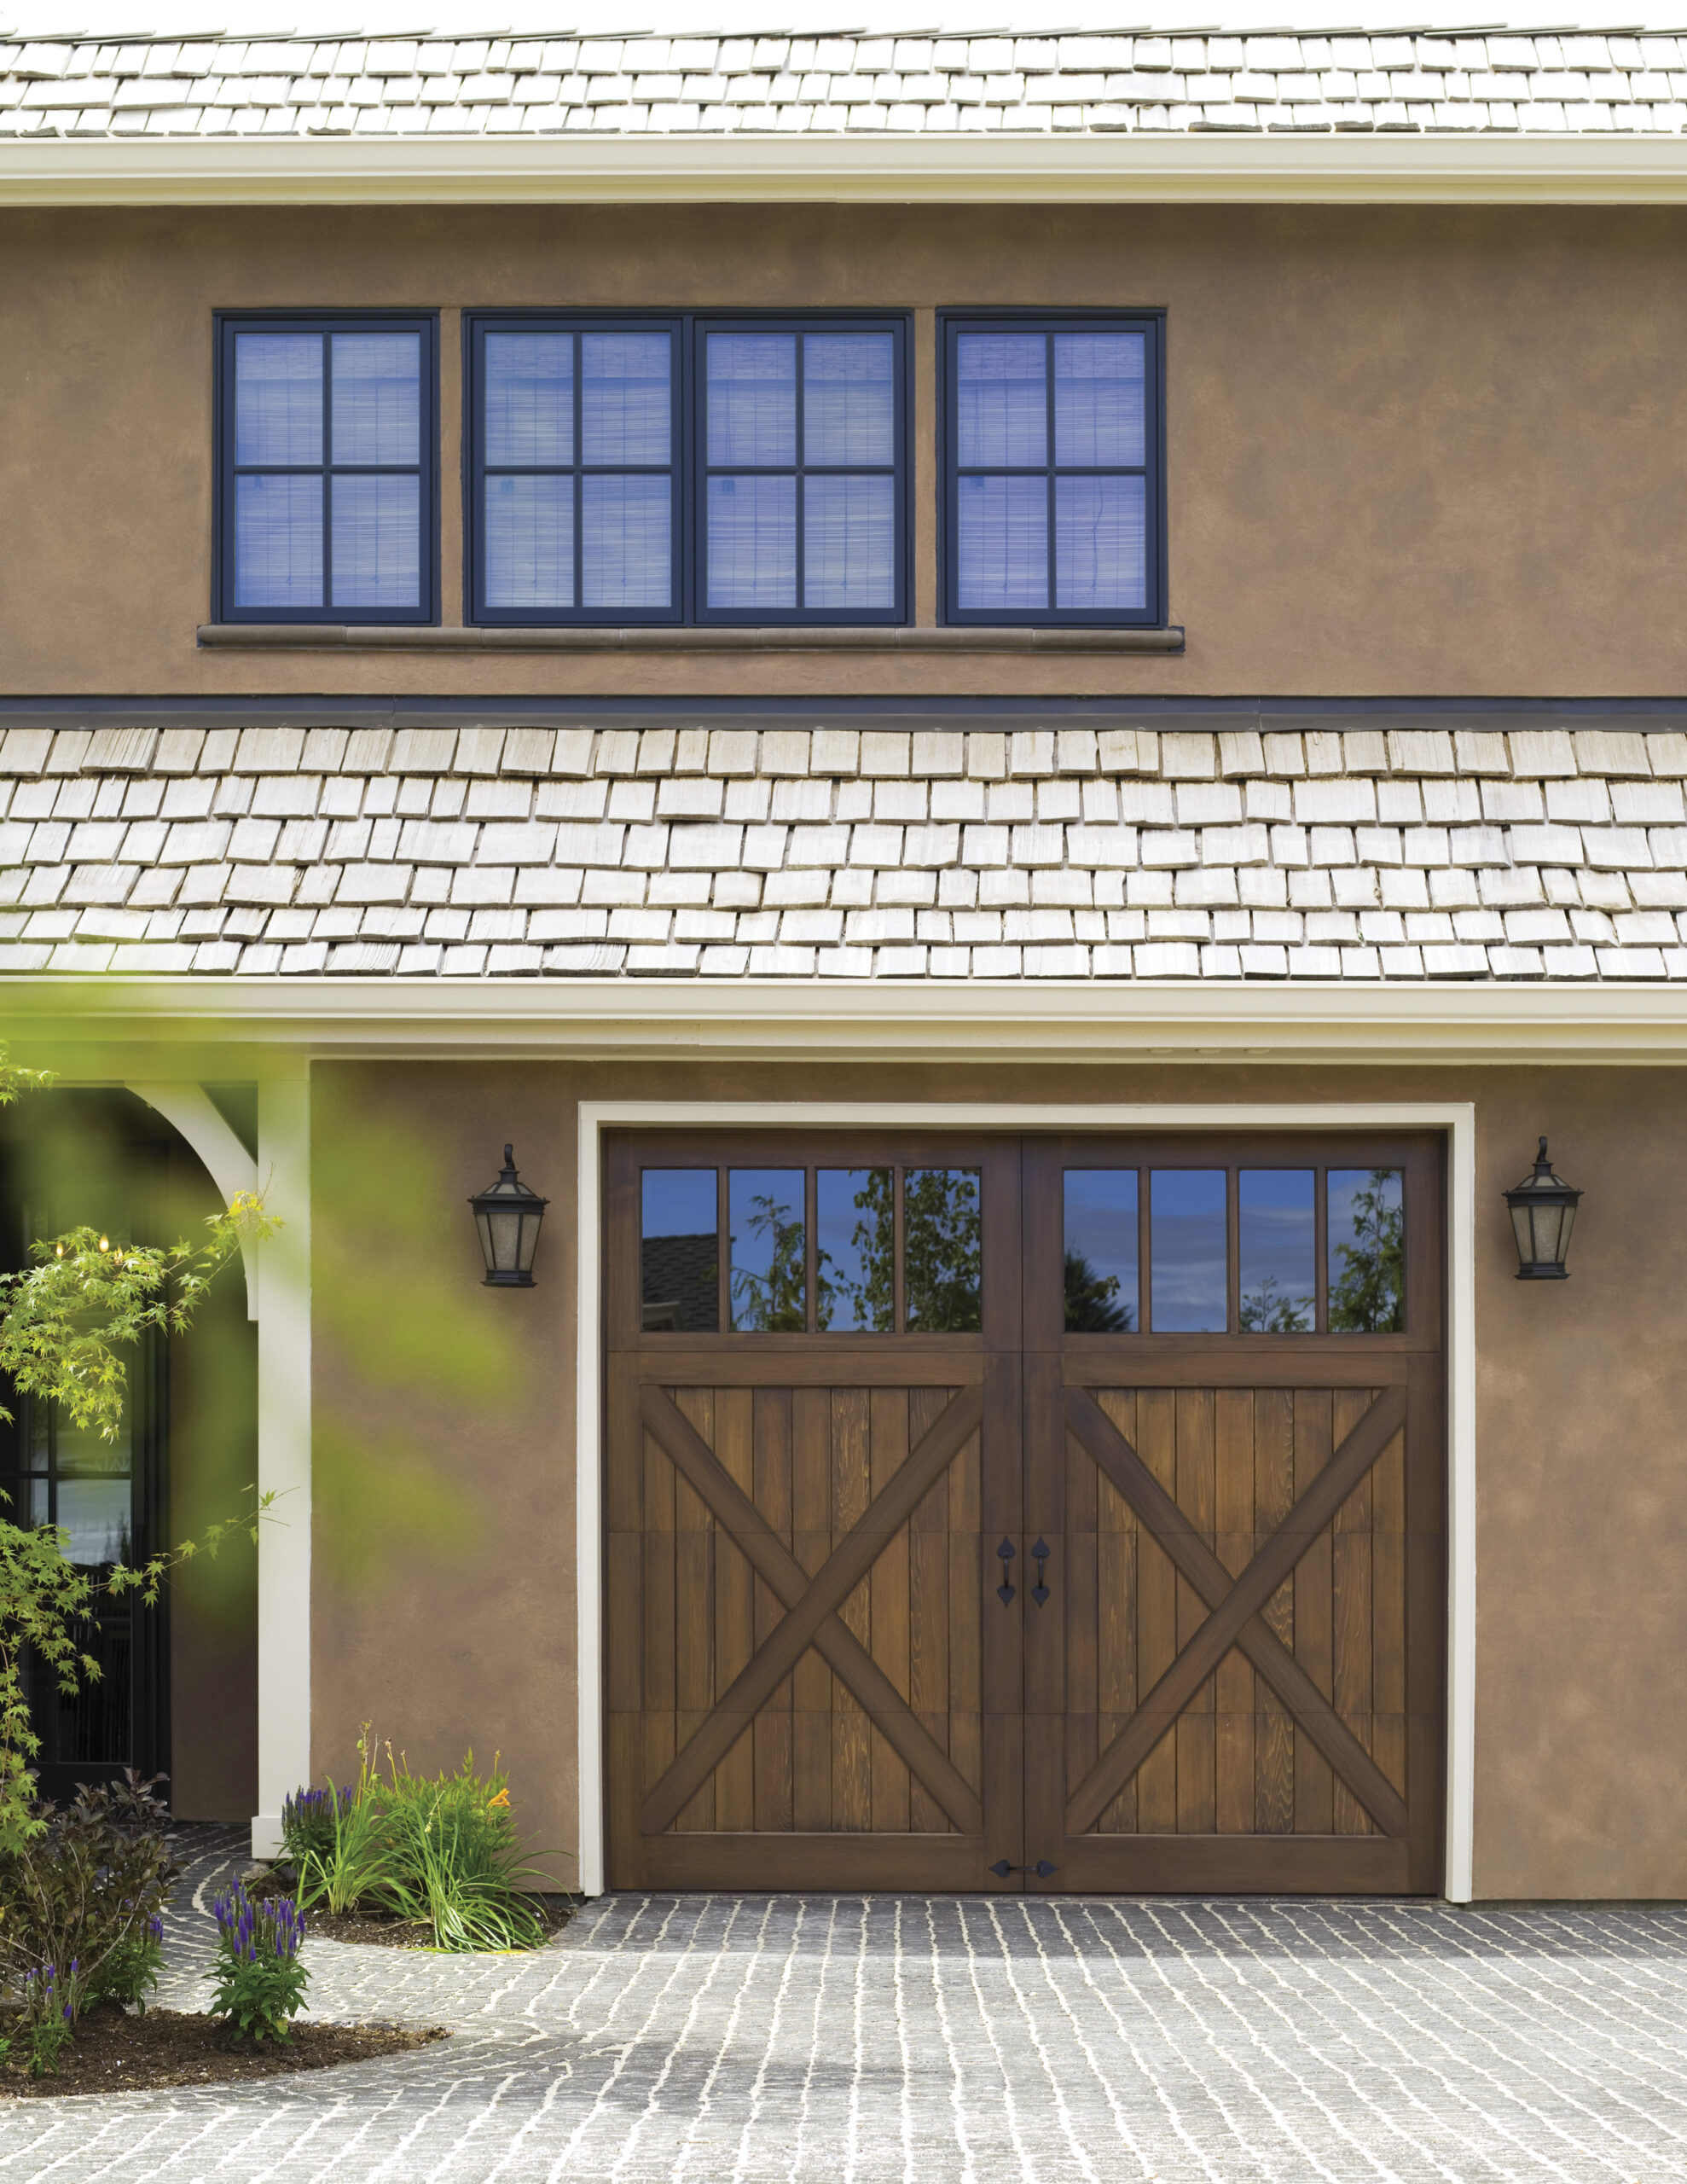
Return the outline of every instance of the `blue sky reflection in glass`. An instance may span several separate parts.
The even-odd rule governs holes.
[[[835,1332],[891,1332],[894,1327],[894,1267],[895,1233],[893,1170],[886,1169],[819,1169],[816,1173],[816,1318],[819,1329]]]
[[[806,1256],[805,1171],[801,1168],[729,1170],[728,1216],[731,1326],[733,1331],[801,1332],[806,1328]]]
[[[715,1333],[719,1325],[717,1171],[712,1168],[693,1170],[646,1168],[641,1176],[641,1290],[644,1331]]]
[[[1151,1171],[1151,1324],[1154,1333],[1226,1332],[1227,1322],[1226,1174],[1223,1170],[1168,1169]]]
[[[1238,1180],[1241,1331],[1278,1333],[1313,1332],[1316,1316],[1315,1176],[1312,1170],[1242,1170]]]
[[[1064,1325],[1068,1333],[1133,1332],[1139,1327],[1139,1178],[1136,1170],[1065,1170],[1064,1184]]]

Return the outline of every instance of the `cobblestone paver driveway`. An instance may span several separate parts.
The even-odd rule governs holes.
[[[1301,1901],[619,1896],[589,1906],[551,1946],[531,1956],[461,1960],[319,1942],[309,1946],[317,2013],[449,2024],[450,2042],[410,2055],[241,2088],[0,2106],[0,2181],[141,2180],[526,2184],[528,2180],[843,2181],[1169,2180],[1448,2179],[1663,2180],[1687,2176],[1687,1914],[1641,1909],[1504,1909]],[[192,2007],[210,1919],[194,1909],[231,1870],[235,1838],[206,1838],[180,1894],[167,2001]]]

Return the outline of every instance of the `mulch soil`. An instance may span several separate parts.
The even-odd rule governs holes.
[[[415,2050],[448,2036],[443,2029],[295,2021],[287,2041],[255,2042],[233,2035],[223,2022],[207,2016],[154,2008],[131,2017],[117,2004],[103,2004],[83,2017],[75,2039],[61,2052],[55,2076],[32,2080],[25,2064],[10,2060],[0,2065],[0,2100],[154,2089],[271,2077]]]

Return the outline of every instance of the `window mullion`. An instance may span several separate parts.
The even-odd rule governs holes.
[[[805,408],[806,335],[799,332],[795,338],[795,379],[793,509],[795,571],[794,611],[801,616],[807,613],[804,528],[806,491]]]
[[[573,428],[571,497],[574,573],[573,590],[574,613],[583,613],[583,490],[585,472],[583,443],[583,336],[577,328],[571,336],[573,355]]]
[[[328,610],[333,604],[332,543],[333,450],[332,334],[325,329],[322,334],[322,439],[319,452],[322,459],[322,607]]]

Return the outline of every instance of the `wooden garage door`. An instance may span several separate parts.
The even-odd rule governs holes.
[[[607,1687],[611,1879],[616,1886],[1429,1891],[1439,1885],[1442,1595],[1441,1164],[1433,1139],[1036,1138],[784,1134],[614,1139],[607,1158]]]

